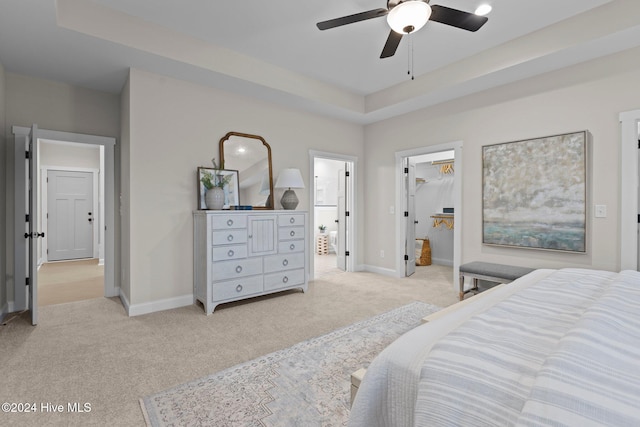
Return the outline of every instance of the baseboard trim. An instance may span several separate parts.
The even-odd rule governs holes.
[[[364,265],[364,271],[370,272],[378,274],[385,276],[394,277],[400,277],[396,271],[391,269],[379,267],[371,265]]]
[[[182,307],[192,305],[194,302],[194,298],[193,294],[183,295],[183,296],[165,299],[139,304],[129,305],[128,300],[126,305],[128,316],[135,316]]]
[[[126,296],[123,292],[119,292],[119,297],[124,308],[126,313],[130,316],[130,305],[128,300]]]
[[[449,259],[446,259],[432,258],[432,264],[435,264],[448,266],[453,267],[453,261]]]

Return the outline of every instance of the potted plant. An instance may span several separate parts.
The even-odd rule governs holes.
[[[321,234],[324,234],[326,229],[326,226],[321,224],[318,228],[319,229]]]
[[[204,170],[200,180],[206,190],[205,195],[205,203],[208,209],[219,210],[224,206],[225,199],[224,188],[230,181],[233,175],[223,175],[217,172],[223,169],[222,164],[219,169],[214,157],[212,160],[214,173]]]

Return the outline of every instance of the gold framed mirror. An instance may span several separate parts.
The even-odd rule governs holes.
[[[241,205],[248,205],[255,209],[273,209],[273,183],[271,153],[271,149],[269,145],[261,136],[236,132],[229,132],[219,142],[220,159],[225,169],[237,170],[239,174],[239,199]]]

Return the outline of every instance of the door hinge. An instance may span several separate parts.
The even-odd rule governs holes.
[[[26,151],[25,154],[25,159],[30,159],[30,151]]]
[[[404,260],[407,261],[409,260],[409,256],[405,254],[404,256]]]
[[[349,256],[350,254],[350,252],[349,251],[345,251],[345,256]]]
[[[638,214],[638,222],[640,225],[640,214]]]
[[[350,212],[348,211],[346,211],[345,214],[346,217],[349,217],[350,216]]]
[[[348,171],[346,171],[345,174],[346,177],[349,177],[350,176],[350,172]]]
[[[30,220],[29,214],[26,214],[25,217],[25,222],[29,222]]]
[[[409,216],[409,212],[407,211],[404,212],[404,217],[408,217]]]
[[[409,168],[407,167],[404,168],[404,173],[407,174],[409,173]]]
[[[28,276],[25,280],[26,282],[26,286],[29,286],[30,284],[30,279]]]

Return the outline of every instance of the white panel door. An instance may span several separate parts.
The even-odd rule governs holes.
[[[414,161],[409,158],[406,161],[405,186],[407,193],[407,204],[405,213],[406,225],[405,259],[405,271],[407,277],[415,273],[416,256],[415,245],[415,191],[416,193],[415,169],[416,165]]]
[[[345,168],[340,169],[338,172],[338,189],[337,202],[338,220],[337,247],[336,251],[337,259],[337,263],[336,267],[342,271],[346,271],[346,243],[347,236],[346,201],[346,181],[347,177],[345,172],[346,166],[345,164]]]
[[[91,258],[93,254],[93,185],[91,172],[61,171],[49,170],[48,178],[48,260],[52,261]]]

